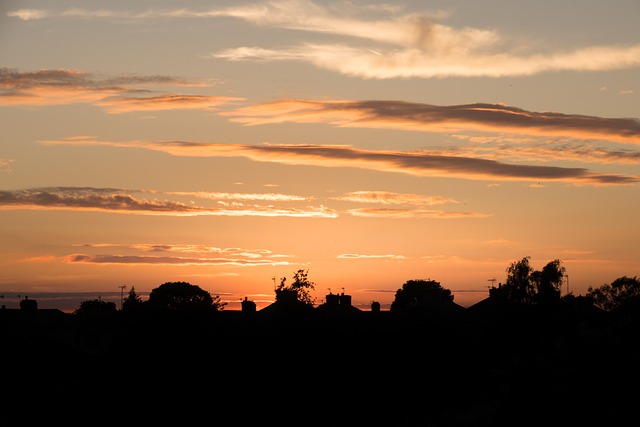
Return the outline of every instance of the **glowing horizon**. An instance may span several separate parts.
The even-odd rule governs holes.
[[[193,2],[187,6],[168,0],[105,4],[38,1],[0,7],[1,40],[0,105],[4,141],[0,153],[0,234],[0,292],[102,292],[126,284],[144,293],[168,281],[188,281],[235,304],[242,298],[256,296],[262,305],[272,300],[273,282],[304,268],[316,286],[315,299],[342,288],[359,308],[376,301],[387,306],[405,281],[433,278],[454,294],[454,302],[467,306],[487,296],[487,285],[503,282],[510,264],[530,255],[533,269],[560,258],[570,278],[570,291],[577,295],[623,276],[638,276],[639,234],[635,214],[640,206],[640,128],[637,74],[640,64],[640,43],[627,28],[635,28],[639,10],[633,5],[585,1],[579,14],[569,5],[507,4],[490,1],[480,5],[462,1],[406,2],[390,4],[298,0]]]

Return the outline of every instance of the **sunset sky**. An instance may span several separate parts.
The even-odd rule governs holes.
[[[144,294],[168,281],[186,281],[218,296],[233,310],[245,296],[261,307],[275,300],[274,285],[301,269],[307,270],[319,304],[329,292],[351,294],[353,304],[366,310],[374,300],[387,309],[401,285],[411,279],[433,279],[452,292],[456,303],[467,306],[488,296],[488,286],[505,281],[508,265],[528,255],[535,270],[558,258],[567,271],[569,292],[579,295],[622,276],[640,276],[640,4],[637,0],[441,1],[130,1],[4,0],[0,10],[0,292],[27,294],[41,292],[120,292],[121,286]]]

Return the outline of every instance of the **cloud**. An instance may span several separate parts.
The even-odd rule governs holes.
[[[367,254],[369,255],[361,254],[348,253],[346,254],[341,254],[336,257],[339,259],[372,259],[393,260],[397,260],[401,261],[406,259],[406,257],[402,255],[384,254],[385,255]]]
[[[139,265],[143,264],[164,265],[178,265],[182,266],[203,265],[223,265],[246,266],[266,266],[289,265],[289,262],[283,261],[244,259],[220,258],[192,258],[163,256],[165,257],[153,256],[127,255],[108,255],[102,254],[98,255],[76,254],[71,254],[63,257],[63,262],[70,263],[112,264],[126,264]]]
[[[190,196],[207,199],[216,200],[250,200],[273,201],[300,201],[309,200],[309,198],[300,196],[272,193],[237,193],[215,192],[168,192],[165,194],[169,194],[185,196]]]
[[[534,112],[499,104],[491,104],[481,103],[445,106],[399,101],[347,101],[343,100],[323,101],[289,99],[243,107],[233,110],[218,113],[233,121],[252,126],[285,122],[306,123],[324,123],[342,127],[396,129],[413,131],[444,132],[474,131],[503,133],[508,132],[530,136],[553,136],[575,138],[605,140],[630,144],[640,144],[640,120],[633,118],[609,118],[552,112]]]
[[[586,46],[569,50],[534,51],[535,41],[531,43],[504,35],[495,29],[468,27],[458,28],[442,23],[450,15],[441,11],[405,12],[399,7],[359,7],[351,3],[322,3],[303,0],[283,0],[197,10],[185,8],[141,11],[73,8],[60,11],[40,9],[21,9],[8,12],[7,16],[26,21],[44,19],[108,19],[135,24],[152,19],[202,19],[233,18],[261,27],[327,35],[338,43],[312,43],[303,41],[292,46],[274,49],[262,46],[241,46],[219,50],[211,55],[216,58],[235,61],[246,60],[273,61],[292,60],[306,62],[318,67],[347,75],[376,79],[417,77],[424,78],[459,76],[465,77],[484,76],[492,77],[529,75],[554,71],[593,71],[622,69],[640,66],[640,45],[618,46]]]
[[[471,52],[441,53],[412,48],[398,49],[375,49],[332,44],[307,43],[285,49],[269,49],[257,47],[245,47],[225,49],[212,53],[211,57],[233,61],[297,61],[309,63],[317,67],[350,76],[373,79],[410,78],[481,77],[529,76],[551,71],[604,71],[640,67],[640,44],[625,47],[611,46],[603,46],[591,47],[568,52],[560,52],[522,56],[516,54]]]
[[[351,215],[359,217],[395,218],[428,218],[447,219],[470,218],[485,218],[492,215],[473,212],[456,212],[437,210],[411,209],[393,208],[361,208],[359,209],[351,209],[347,211]]]
[[[235,102],[243,98],[230,97],[178,94],[164,94],[154,95],[149,89],[141,89],[137,86],[169,85],[174,86],[204,86],[203,82],[193,82],[169,76],[151,76],[129,75],[102,77],[81,71],[60,69],[24,72],[7,68],[0,68],[0,106],[23,105],[31,106],[68,105],[79,103],[89,103],[103,108],[110,113],[123,113],[137,111],[149,111],[183,109],[211,109],[223,104]]]
[[[47,18],[49,15],[46,10],[38,9],[22,9],[18,10],[7,12],[7,16],[12,17],[16,17],[21,20],[27,21],[32,20],[38,20]]]
[[[340,43],[302,43],[286,48],[270,49],[262,47],[248,46],[224,49],[212,54],[215,58],[237,61],[246,60],[272,61],[293,60],[307,62],[321,68],[352,76],[382,79],[388,78],[473,77],[481,76],[492,77],[530,75],[552,71],[592,71],[628,68],[640,66],[640,45],[622,46],[588,46],[572,50],[526,53],[527,48],[521,39],[510,42],[496,30],[469,27],[455,28],[436,21],[445,17],[442,13],[411,13],[399,15],[392,10],[392,16],[354,18],[354,12],[361,14],[367,11],[325,6],[305,1],[281,1],[258,6],[247,6],[227,10],[228,15],[259,25],[348,37]],[[362,45],[363,41],[375,44]]]
[[[464,146],[464,154],[493,159],[508,159],[518,161],[537,161],[546,162],[556,160],[590,163],[607,164],[627,164],[632,165],[640,163],[640,151],[629,149],[616,149],[592,144],[563,142],[563,139],[538,139],[511,137],[482,137],[478,138],[467,135],[451,135],[457,139],[465,140],[476,144]],[[452,148],[446,147],[431,150],[442,155],[460,155],[460,149],[456,147]],[[526,146],[521,143],[531,144]]]
[[[397,193],[381,191],[357,191],[347,193],[344,195],[333,198],[336,200],[354,202],[383,204],[387,205],[392,204],[429,205],[449,203],[459,203],[452,199],[439,196],[428,196],[417,194]]]
[[[291,257],[287,255],[274,253],[265,249],[221,248],[202,245],[180,244],[145,243],[118,244],[112,243],[88,243],[79,245],[87,250],[94,250],[107,251],[114,249],[121,252],[92,254],[82,253],[73,253],[59,257],[51,255],[36,256],[22,259],[23,262],[50,262],[60,260],[65,263],[94,264],[160,265],[183,266],[221,266],[230,265],[242,267],[291,265],[286,259]],[[165,253],[170,255],[159,255]]]
[[[181,109],[200,109],[198,110],[210,109],[220,105],[236,101],[238,98],[215,96],[187,95],[164,95],[160,96],[140,97],[124,97],[108,98],[100,100],[97,105],[104,107],[109,113],[124,113],[138,111],[151,111]]]
[[[158,193],[154,191],[127,190],[107,188],[75,187],[50,187],[8,191],[0,191],[0,209],[49,210],[97,211],[106,212],[148,215],[183,216],[237,216],[290,217],[337,218],[337,213],[325,207],[307,207],[303,208],[285,207],[275,207],[271,205],[256,205],[232,204],[226,205],[222,208],[202,206],[173,200],[146,199],[134,197],[134,193]]]
[[[387,172],[403,173],[417,176],[500,181],[556,181],[579,185],[615,185],[634,184],[640,182],[640,177],[627,175],[596,173],[584,168],[571,168],[555,166],[507,164],[499,161],[458,156],[431,155],[428,150],[414,151],[392,151],[359,149],[348,146],[326,146],[306,144],[296,145],[251,145],[208,143],[181,141],[99,141],[86,137],[58,140],[48,140],[39,142],[51,145],[99,145],[134,148],[142,148],[160,151],[177,156],[210,157],[245,157],[255,161],[297,165],[308,165],[326,167],[352,167]]]
[[[491,215],[469,212],[455,212],[422,208],[422,206],[430,206],[436,204],[459,203],[453,199],[437,196],[430,196],[415,194],[406,194],[381,191],[358,191],[332,198],[336,200],[360,203],[390,205],[408,205],[408,208],[390,208],[386,207],[382,208],[357,208],[346,210],[351,216],[366,217],[391,218],[437,218],[441,219],[454,218],[483,218]]]
[[[223,255],[229,257],[261,258],[286,257],[285,255],[274,254],[270,251],[265,249],[224,248],[201,245],[185,244],[169,244],[147,243],[124,244],[102,243],[91,243],[78,246],[89,248],[122,248],[145,252],[152,252],[154,253],[165,252],[185,254],[216,255]]]

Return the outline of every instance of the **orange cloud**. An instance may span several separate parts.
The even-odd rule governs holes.
[[[472,212],[451,212],[439,210],[405,209],[399,208],[362,208],[358,209],[351,209],[347,212],[353,216],[364,217],[393,218],[434,218],[443,219],[466,218],[485,218],[491,215]]]
[[[275,207],[271,205],[259,206],[230,205],[223,208],[201,206],[170,200],[151,200],[139,198],[131,195],[142,191],[102,188],[76,187],[51,187],[9,191],[0,191],[0,209],[45,210],[62,210],[95,211],[147,215],[192,216],[232,216],[295,217],[334,218],[338,216],[336,212],[323,206],[299,208],[291,207]]]
[[[101,107],[112,113],[123,113],[135,111],[151,111],[177,109],[205,109],[236,101],[242,98],[208,96],[200,95],[170,94],[139,96],[141,94],[150,94],[150,90],[137,88],[140,86],[161,85],[184,86],[203,86],[202,82],[191,82],[168,76],[149,76],[129,75],[104,78],[77,70],[42,70],[31,72],[23,72],[6,68],[0,68],[0,106],[23,105],[31,106],[68,105],[78,103],[90,103]]]
[[[41,143],[52,145],[102,145],[155,150],[178,156],[211,157],[245,157],[256,161],[298,165],[310,165],[326,167],[348,167],[370,169],[387,172],[403,173],[420,176],[509,181],[555,181],[587,185],[620,185],[640,183],[640,177],[616,174],[595,173],[583,168],[572,168],[555,166],[510,164],[491,160],[458,156],[432,155],[428,150],[416,151],[379,151],[360,149],[347,146],[291,145],[250,145],[209,143],[182,141],[98,141],[87,137],[41,141]]]
[[[333,199],[343,201],[367,203],[392,204],[428,205],[451,203],[459,203],[452,199],[439,196],[428,196],[417,194],[396,193],[381,191],[357,191],[348,193],[342,196],[336,197]]]
[[[138,265],[142,264],[187,266],[196,265],[223,265],[246,266],[266,266],[289,265],[289,262],[283,261],[243,259],[219,258],[199,258],[146,256],[134,255],[117,255],[119,254],[108,255],[102,254],[98,255],[76,254],[71,254],[63,257],[63,262],[70,263],[112,264],[127,264]]]

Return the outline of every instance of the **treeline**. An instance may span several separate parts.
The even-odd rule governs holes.
[[[572,294],[561,296],[561,288],[567,277],[566,270],[559,259],[551,260],[540,270],[535,270],[530,263],[530,257],[526,256],[510,265],[506,270],[506,280],[497,287],[490,288],[489,293],[490,298],[518,306],[543,306],[557,303],[563,300],[579,298],[605,311],[612,311],[622,306],[634,304],[640,299],[640,278],[623,276],[610,283],[596,287],[590,286],[585,296],[576,296]],[[122,300],[121,307],[122,311],[158,310],[181,311],[223,311],[226,305],[218,295],[212,295],[198,286],[185,282],[166,282],[150,292],[148,300],[143,301],[132,286],[126,298]],[[406,281],[396,292],[390,307],[391,312],[407,311],[432,310],[449,307],[453,301],[453,294],[436,280],[415,279]],[[303,306],[314,307],[317,301],[311,297],[311,291],[315,289],[315,283],[309,280],[308,271],[301,269],[294,272],[291,283],[287,285],[287,278],[283,277],[275,290],[275,302],[280,306]],[[98,299],[82,301],[75,314],[117,310],[116,304]],[[252,310],[252,302],[245,299],[242,304],[244,309]],[[371,305],[374,310],[380,306],[375,300]]]

